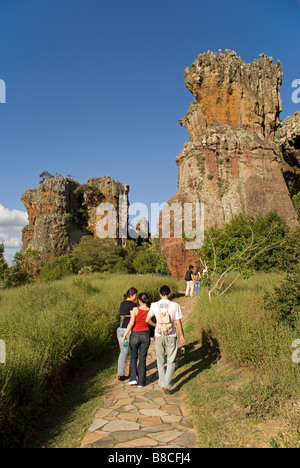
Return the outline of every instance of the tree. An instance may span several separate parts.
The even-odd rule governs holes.
[[[5,250],[3,241],[1,244],[0,242],[0,284],[3,288],[4,284],[4,281],[7,276],[8,272],[8,265],[4,255]]]
[[[255,221],[251,218],[240,215],[236,217],[228,224],[221,228],[215,227],[208,229],[205,235],[205,241],[200,253],[200,260],[203,266],[207,266],[209,270],[208,283],[209,287],[208,292],[210,300],[213,294],[219,297],[229,290],[230,288],[241,275],[248,277],[256,271],[276,269],[280,263],[280,259],[283,255],[288,229],[284,220],[275,213],[268,213],[264,218],[260,217]],[[228,282],[228,275],[232,272],[234,272],[233,278],[231,274]]]
[[[83,236],[79,244],[75,249],[73,253],[74,257],[77,259],[79,267],[80,268],[87,266],[95,266],[101,269],[104,267],[106,259],[111,256],[116,254],[117,246],[114,240],[109,238],[105,239],[101,239],[90,236]]]
[[[43,171],[39,176],[39,178],[41,178],[40,184],[45,180],[49,178],[53,178],[54,176],[47,171]]]
[[[78,272],[78,266],[77,261],[72,254],[68,254],[58,257],[53,257],[43,266],[40,277],[42,282],[52,281],[60,279],[67,275],[74,274]]]

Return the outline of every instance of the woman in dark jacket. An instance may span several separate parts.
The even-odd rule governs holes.
[[[117,331],[117,336],[120,348],[120,352],[118,360],[118,378],[121,382],[126,379],[125,374],[125,367],[129,349],[128,343],[123,344],[123,338],[130,320],[131,316],[130,311],[137,307],[136,301],[138,290],[132,287],[124,295],[124,299],[120,306],[120,325]]]

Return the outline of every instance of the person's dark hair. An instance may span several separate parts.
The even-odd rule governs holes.
[[[195,267],[193,265],[189,265],[189,270],[193,269]]]
[[[160,288],[160,292],[161,296],[169,296],[171,292],[170,288],[166,285],[164,285]]]
[[[137,289],[133,287],[131,287],[131,289],[130,287],[126,293],[125,293],[123,297],[124,297],[124,300],[128,299],[129,297],[133,296],[138,293]]]
[[[147,294],[145,293],[141,293],[140,295],[139,293],[138,299],[142,302],[149,308],[150,308],[151,304],[151,302]]]

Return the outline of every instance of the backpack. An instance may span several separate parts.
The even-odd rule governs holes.
[[[161,311],[159,304],[157,304],[159,311],[157,318],[156,332],[161,335],[165,335],[163,336],[169,335],[173,333],[173,325],[170,319],[169,312],[168,314],[169,304],[165,311]]]
[[[188,270],[185,275],[185,280],[187,281],[191,281],[192,271],[190,270]]]

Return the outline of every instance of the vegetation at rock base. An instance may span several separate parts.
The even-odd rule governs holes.
[[[241,275],[245,278],[249,278],[254,272],[273,271],[292,271],[299,262],[300,246],[300,230],[290,231],[285,221],[274,212],[270,212],[265,217],[259,216],[255,221],[253,218],[240,215],[233,218],[231,222],[222,227],[213,227],[206,230],[204,244],[199,252],[200,264],[209,268],[205,278],[206,282],[209,286],[208,293],[219,296],[224,294]],[[230,282],[228,276],[230,272],[235,272],[235,277],[230,276]]]
[[[43,261],[43,257],[38,251],[29,249],[24,252],[18,252],[14,259],[13,265],[9,268],[4,257],[4,248],[2,245],[2,255],[0,251],[0,289],[18,286],[28,283],[38,281],[51,281],[58,280],[66,276],[81,274],[88,274],[92,272],[104,272],[136,274],[157,274],[170,275],[167,263],[161,251],[158,239],[152,239],[149,243],[141,239],[133,240],[128,240],[125,248],[117,245],[113,239],[101,239],[90,236],[83,236],[81,241],[71,254],[63,255],[59,257],[53,257],[47,261]]]

